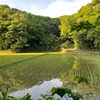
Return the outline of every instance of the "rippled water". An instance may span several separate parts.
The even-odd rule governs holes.
[[[33,97],[31,98],[34,98],[36,100],[40,98],[41,98],[40,94],[50,94],[50,91],[52,87],[61,87],[62,86],[62,82],[58,79],[53,79],[49,81],[44,81],[42,84],[33,86],[33,87],[23,90],[20,90],[10,93],[11,96],[18,97],[22,97],[28,93]],[[57,98],[61,98],[59,96],[55,96]]]

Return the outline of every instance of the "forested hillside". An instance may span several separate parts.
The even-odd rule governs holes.
[[[100,48],[100,0],[92,0],[92,2],[82,7],[81,8],[78,12],[72,15],[68,16],[62,16],[57,18],[53,18],[41,16],[34,15],[30,13],[24,12],[26,11],[21,11],[17,9],[11,8],[9,6],[5,5],[0,5],[0,48],[1,50],[5,50],[9,49],[13,51],[13,52],[32,51],[54,51],[58,50],[63,46],[66,48],[68,48],[70,44],[74,44],[74,47],[77,49],[99,50]]]
[[[59,44],[58,46],[60,39],[59,41],[60,32],[58,28],[59,22],[59,20],[58,19],[54,19],[47,17],[42,16],[38,16],[25,12],[12,8],[6,5],[0,5],[0,49],[4,50],[9,49],[10,49],[14,52],[20,52],[25,50],[30,51],[42,51],[42,50],[46,51],[51,49],[52,50],[56,50],[57,44],[59,49]]]
[[[100,0],[92,0],[92,3],[87,4],[87,5],[82,7],[77,13],[70,16],[62,16],[59,18],[61,23],[61,25],[59,27],[61,31],[61,35],[62,35],[68,38],[73,40],[74,44],[74,47],[78,49],[82,49],[95,50],[100,50]]]

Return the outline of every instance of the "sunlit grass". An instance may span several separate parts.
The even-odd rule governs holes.
[[[35,52],[31,53],[33,52],[29,53],[14,53],[10,51],[0,51],[0,55],[38,55],[45,54],[45,52],[37,52],[33,53]]]

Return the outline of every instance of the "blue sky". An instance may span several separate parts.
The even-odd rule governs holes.
[[[0,4],[6,4],[13,8],[15,8],[25,11],[33,13],[33,14],[47,16],[52,17],[56,17],[64,15],[70,15],[77,12],[80,8],[88,3],[92,2],[92,0],[0,0]]]

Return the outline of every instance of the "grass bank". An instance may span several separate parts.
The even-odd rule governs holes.
[[[35,52],[21,53],[15,53],[9,50],[0,50],[0,55],[34,55],[47,54],[69,54],[82,55],[96,55],[100,56],[100,51],[91,51],[87,50],[89,51],[85,50],[77,50],[73,48],[67,49],[62,48],[60,52]]]

